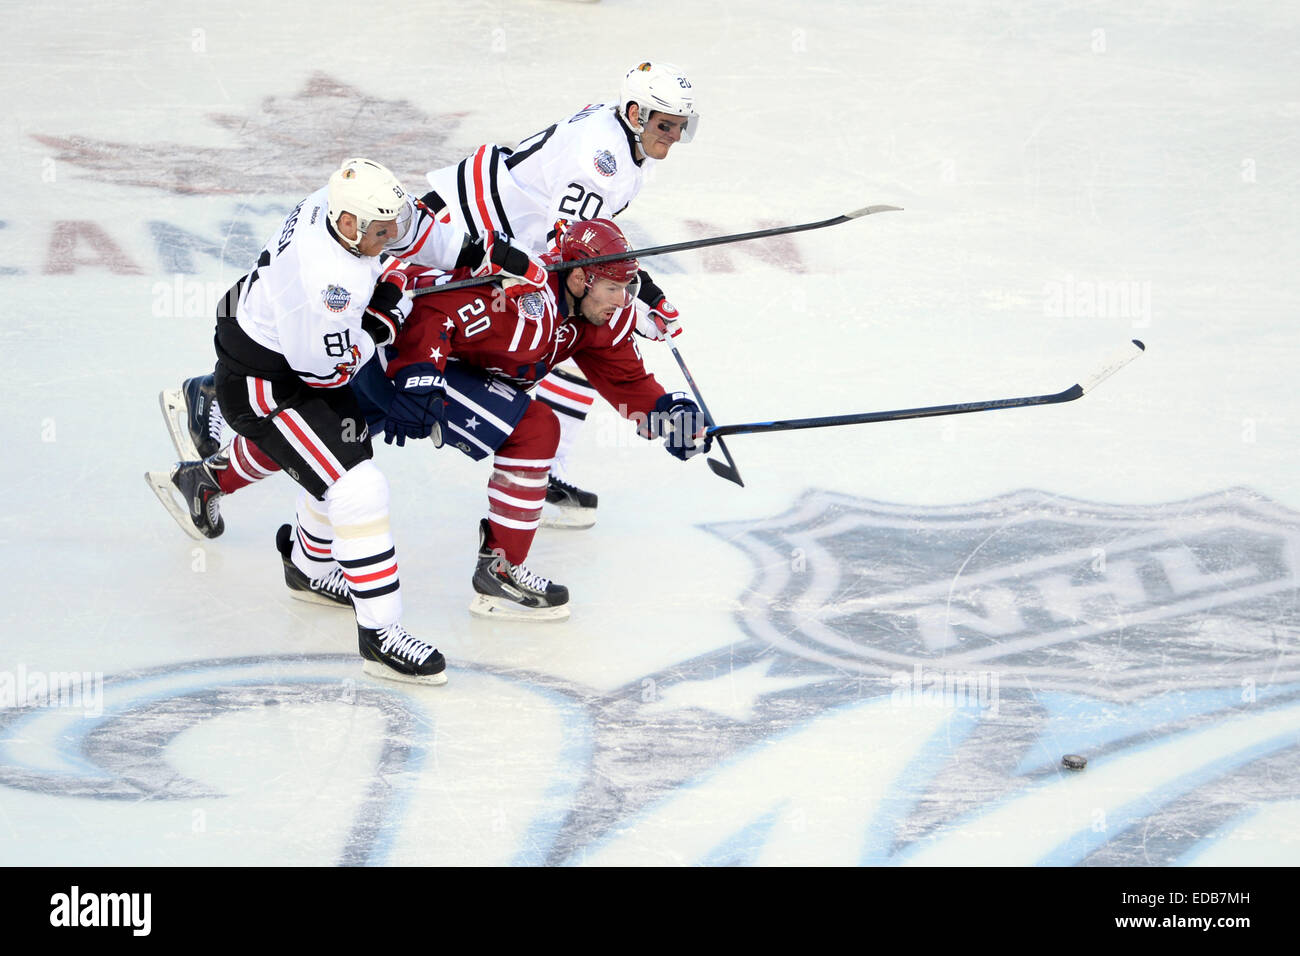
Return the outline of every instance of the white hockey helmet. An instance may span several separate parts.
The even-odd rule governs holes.
[[[699,116],[694,109],[695,93],[689,80],[677,66],[660,61],[646,61],[631,69],[623,80],[621,97],[618,108],[619,114],[634,134],[640,135],[651,111],[655,111],[688,117],[682,133],[681,142],[690,142],[698,128]],[[633,125],[627,115],[628,103],[636,103],[639,108],[639,125]]]
[[[385,166],[364,158],[353,158],[346,161],[330,176],[328,198],[328,220],[343,241],[355,251],[358,243],[373,221],[397,220],[396,235],[385,245],[393,245],[404,235],[409,227],[412,211],[410,199],[394,175]],[[343,212],[348,212],[357,218],[357,238],[349,241],[339,230],[338,218]]]

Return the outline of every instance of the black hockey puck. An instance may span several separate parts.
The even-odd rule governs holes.
[[[1062,764],[1065,768],[1076,771],[1085,769],[1087,762],[1087,758],[1083,756],[1075,754],[1068,754],[1063,756],[1062,760]]]

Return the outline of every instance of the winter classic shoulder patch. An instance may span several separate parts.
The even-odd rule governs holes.
[[[607,150],[599,150],[594,157],[594,163],[595,167],[600,174],[606,177],[611,177],[617,172],[617,163],[613,154]]]
[[[322,293],[323,302],[328,310],[332,312],[343,312],[348,306],[352,295],[347,289],[340,286],[331,284]]]

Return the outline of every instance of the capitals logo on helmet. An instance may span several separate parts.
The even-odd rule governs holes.
[[[631,246],[617,225],[607,219],[594,219],[572,223],[560,239],[559,250],[561,260],[566,263],[614,254],[631,253]],[[639,262],[633,255],[581,266],[585,282],[584,297],[597,279],[605,279],[623,285],[623,308],[631,305],[639,290]]]
[[[592,219],[571,224],[561,239],[560,252],[562,261],[567,262],[619,253],[631,253],[631,247],[626,238],[616,224],[606,219]],[[588,278],[588,286],[593,277],[606,278],[619,283],[630,282],[638,276],[639,264],[635,257],[630,256],[581,267]]]

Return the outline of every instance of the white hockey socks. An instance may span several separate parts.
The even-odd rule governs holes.
[[[327,513],[327,502],[314,497],[300,488],[297,502],[295,534],[291,558],[293,564],[311,579],[319,579],[329,574],[336,565],[333,552],[334,530]]]
[[[397,623],[401,617],[402,604],[396,559],[388,512],[389,493],[387,480],[371,460],[365,460],[347,472],[329,488],[325,498],[328,509],[328,518],[334,532],[333,553],[349,584],[358,622],[362,627],[378,629]]]

